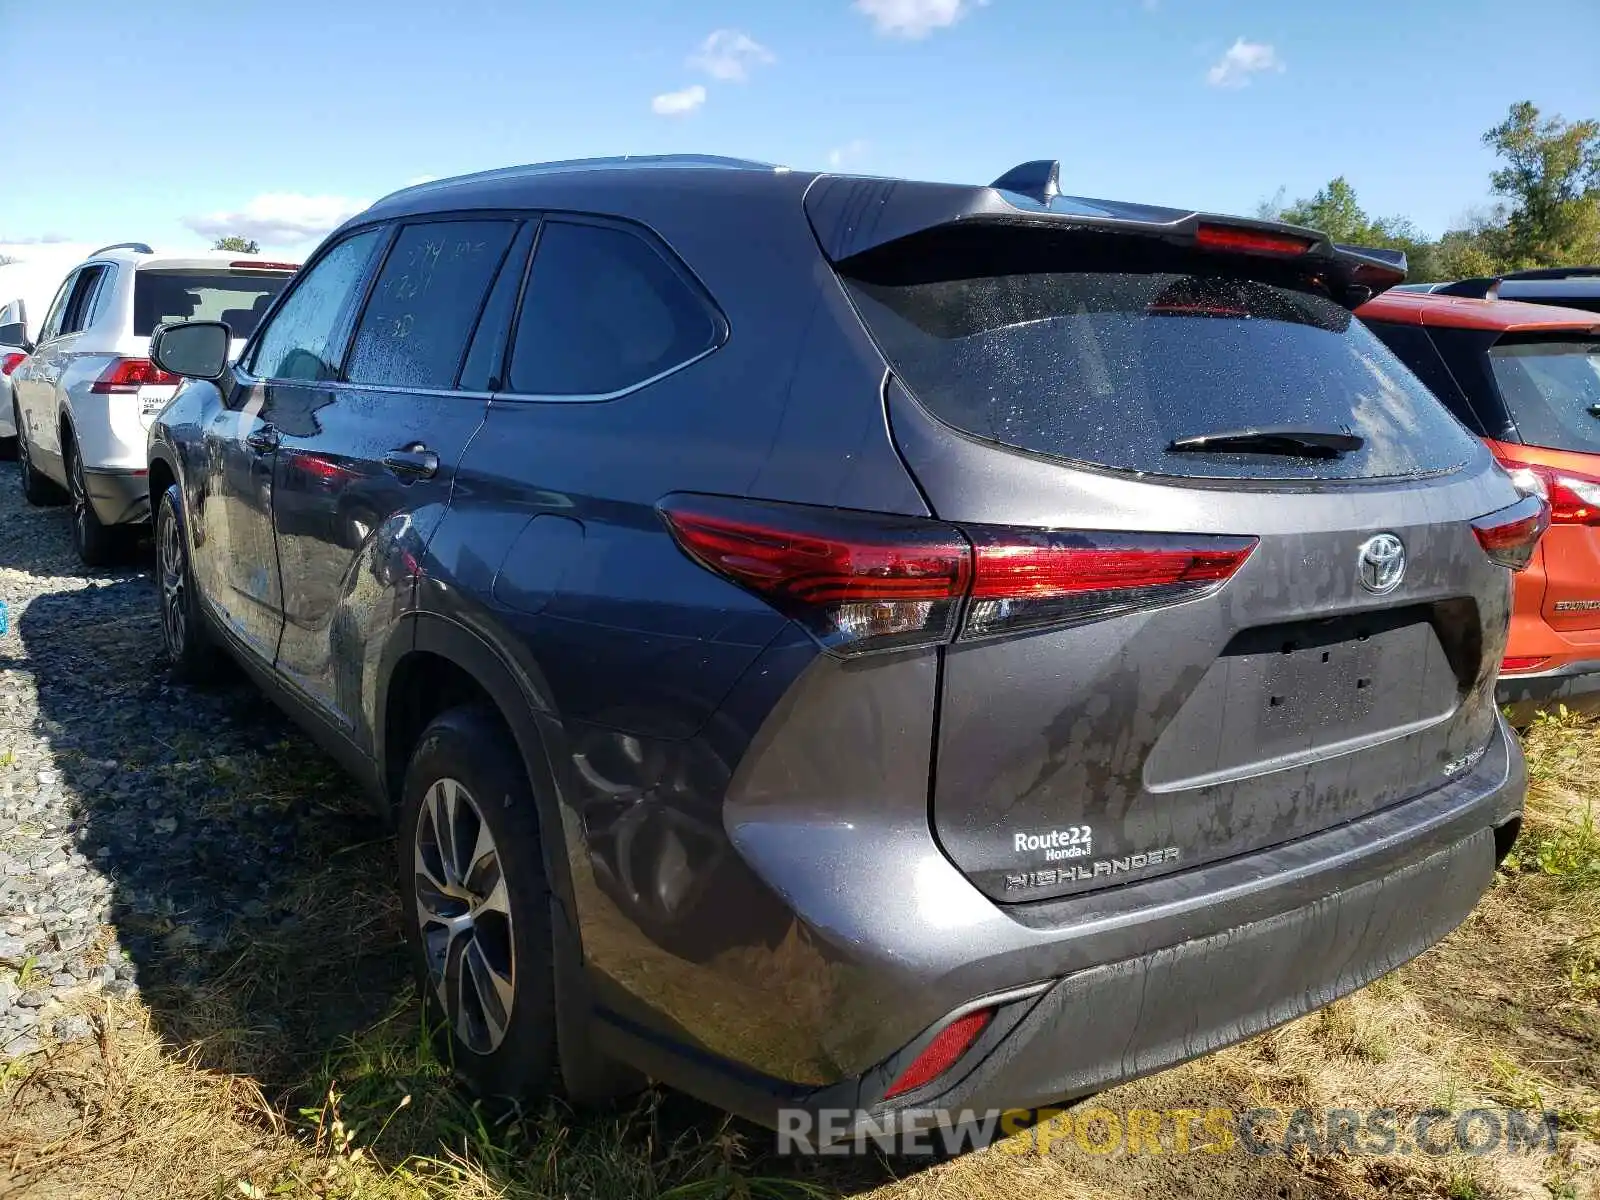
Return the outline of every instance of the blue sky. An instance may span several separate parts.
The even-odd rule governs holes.
[[[820,168],[984,183],[1022,159],[1058,156],[1068,192],[1246,213],[1283,186],[1291,199],[1345,173],[1370,212],[1407,215],[1434,235],[1486,202],[1490,157],[1478,139],[1519,98],[1568,117],[1600,117],[1600,4],[1592,0],[1406,0],[1342,0],[1314,5],[1266,0],[623,0],[579,5],[522,0],[230,0],[59,0],[44,4],[0,0],[6,104],[21,111],[0,180],[0,242],[144,240],[175,247],[196,245],[223,228],[255,236],[270,250],[304,252],[337,219],[413,179],[528,161],[611,153],[712,152]]]

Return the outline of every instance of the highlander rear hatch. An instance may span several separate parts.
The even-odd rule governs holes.
[[[1147,209],[1086,218],[1069,204],[1011,215],[991,198],[910,198],[899,215],[894,194],[865,204],[849,180],[814,188],[807,205],[846,289],[891,370],[886,396],[894,437],[938,519],[959,527],[975,548],[971,596],[943,662],[931,820],[945,852],[993,898],[1022,901],[1128,882],[1287,842],[1431,790],[1471,769],[1496,722],[1493,685],[1506,634],[1510,572],[1496,560],[1525,561],[1543,521],[1485,452],[1348,309],[1401,274],[1303,231]]]

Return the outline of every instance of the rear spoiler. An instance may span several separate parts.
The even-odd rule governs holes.
[[[819,175],[806,192],[804,206],[823,252],[835,264],[908,237],[944,226],[989,225],[1152,237],[1182,247],[1270,257],[1278,263],[1298,261],[1325,281],[1332,295],[1352,309],[1405,280],[1406,260],[1402,251],[1336,245],[1322,232],[1284,223],[1064,195],[1058,191],[1059,163],[1042,159],[1011,169],[989,186],[955,185],[833,175]]]
[[[1435,288],[1435,294],[1482,299],[1498,299],[1501,284],[1506,281],[1555,281],[1580,278],[1600,277],[1600,267],[1590,266],[1573,266],[1569,267],[1539,268],[1509,272],[1496,276],[1476,277],[1453,282]]]

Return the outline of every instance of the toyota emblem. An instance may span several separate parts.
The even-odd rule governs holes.
[[[1406,553],[1402,541],[1392,533],[1381,533],[1369,539],[1361,545],[1358,554],[1359,573],[1362,585],[1370,592],[1381,595],[1393,591],[1402,581],[1406,564]]]

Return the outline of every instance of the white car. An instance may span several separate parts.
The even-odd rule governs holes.
[[[10,375],[22,488],[31,504],[49,504],[71,497],[74,544],[85,564],[100,565],[115,556],[124,527],[149,520],[145,434],[155,416],[173,395],[179,380],[156,369],[147,358],[150,336],[159,325],[197,319],[218,320],[229,324],[236,354],[298,266],[221,253],[161,256],[140,242],[104,247],[68,273],[39,325],[35,343]]]
[[[32,342],[31,334],[66,273],[66,263],[34,262],[12,262],[0,264],[0,458],[9,459],[15,456],[15,429],[10,376],[26,357]]]

